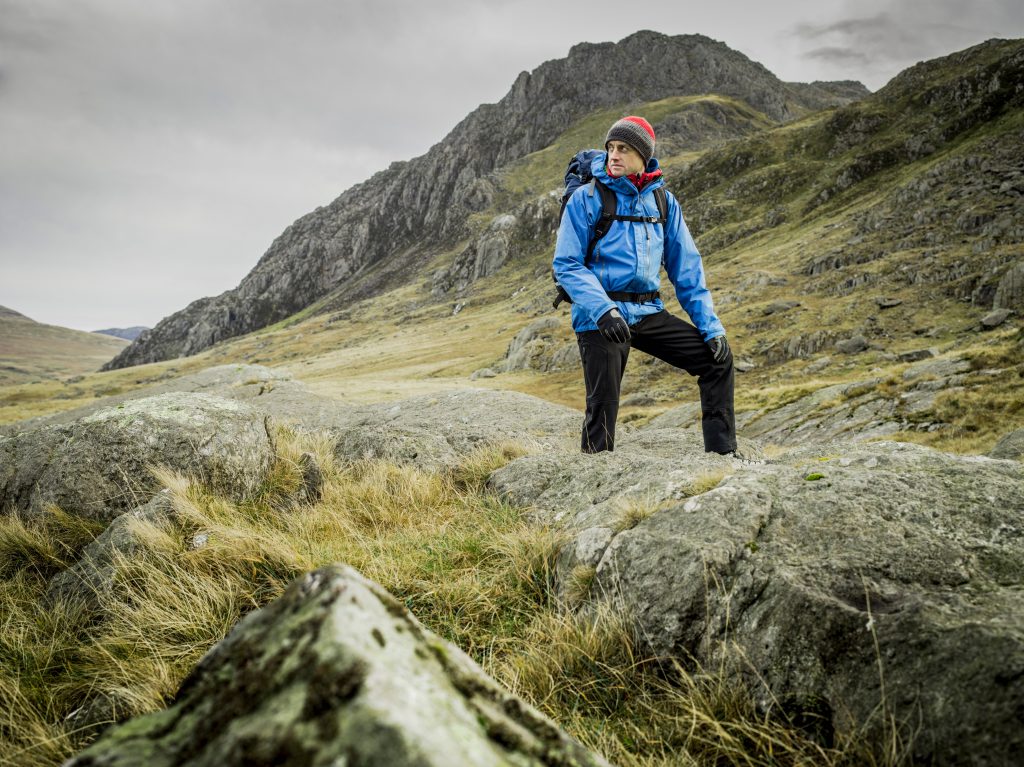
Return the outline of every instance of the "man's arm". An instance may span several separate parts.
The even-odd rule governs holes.
[[[587,250],[592,232],[591,219],[587,206],[588,198],[587,186],[578,189],[568,201],[561,220],[553,260],[553,267],[557,281],[568,293],[576,305],[596,324],[601,317],[616,306],[610,299],[594,273],[586,267],[585,262]]]
[[[680,207],[674,195],[667,195],[668,213],[665,229],[665,265],[668,276],[675,289],[679,302],[706,342],[714,338],[725,335],[725,329],[714,310],[711,294],[706,285],[702,260],[682,215]]]

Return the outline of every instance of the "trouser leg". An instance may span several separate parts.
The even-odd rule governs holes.
[[[720,363],[716,363],[710,350],[697,329],[681,319],[665,311],[643,318],[633,329],[633,346],[697,377],[702,409],[702,428],[705,450],[709,452],[727,453],[736,450],[734,406],[734,372],[732,356]]]
[[[586,411],[581,442],[582,452],[593,453],[614,449],[615,426],[619,404],[621,381],[628,357],[630,346],[627,342],[620,344],[608,341],[597,331],[585,331],[577,335],[586,388]]]

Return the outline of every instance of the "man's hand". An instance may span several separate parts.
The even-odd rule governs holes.
[[[603,337],[610,342],[615,343],[628,343],[630,340],[630,332],[628,324],[625,321],[616,307],[603,314],[598,321],[598,328]]]
[[[729,357],[730,353],[729,345],[726,337],[723,335],[711,339],[707,343],[712,352],[715,363],[722,363]]]

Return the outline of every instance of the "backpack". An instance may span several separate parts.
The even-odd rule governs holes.
[[[585,263],[590,259],[598,241],[606,235],[614,221],[644,222],[664,225],[667,221],[667,197],[663,186],[653,190],[660,217],[621,216],[616,214],[617,202],[616,192],[592,176],[591,167],[594,158],[602,154],[601,150],[592,149],[579,151],[568,163],[564,179],[565,184],[561,202],[559,217],[560,222],[567,204],[576,189],[589,183],[592,187],[591,194],[596,191],[600,197],[603,211],[594,226],[594,231],[587,248]],[[608,296],[614,300],[651,300],[658,297],[657,291],[649,294],[638,294],[610,292]],[[556,293],[552,306],[556,309],[562,301],[572,304],[572,299],[557,281],[557,277],[552,270],[552,277],[555,283]]]

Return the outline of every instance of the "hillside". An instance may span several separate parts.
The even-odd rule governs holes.
[[[597,110],[621,111],[627,105],[678,96],[716,94],[742,102],[775,124],[834,103],[844,103],[868,91],[855,84],[793,86],[783,82],[760,65],[719,42],[697,35],[671,37],[652,32],[638,32],[615,44],[583,44],[573,47],[567,58],[548,62],[529,73],[523,72],[502,101],[480,106],[424,155],[407,162],[399,162],[292,224],[274,243],[236,289],[216,297],[199,299],[145,333],[107,367],[115,368],[194,354],[217,342],[267,326],[301,310],[334,290],[351,299],[374,294],[405,280],[438,253],[467,234],[466,218],[490,207],[499,191],[495,176],[510,163],[550,145],[572,125]],[[384,267],[383,279],[367,279],[367,272]],[[386,275],[398,272],[397,280]]]
[[[0,386],[49,380],[54,381],[93,372],[127,346],[124,340],[36,322],[15,311],[0,306]]]

